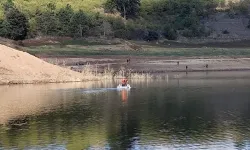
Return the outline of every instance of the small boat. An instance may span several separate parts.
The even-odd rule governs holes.
[[[128,83],[126,86],[122,86],[120,83],[117,87],[117,89],[131,89],[131,87]]]

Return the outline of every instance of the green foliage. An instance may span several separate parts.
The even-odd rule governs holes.
[[[171,40],[176,40],[177,38],[177,32],[172,25],[166,25],[164,28],[164,30],[163,34],[166,39]]]
[[[20,13],[24,20],[19,22],[25,25],[27,21],[29,25],[29,32],[27,26],[23,36],[25,38],[28,32],[30,38],[38,35],[47,36],[67,36],[76,37],[105,35],[105,36],[139,40],[158,40],[162,36],[170,40],[176,40],[179,34],[188,37],[194,37],[205,36],[208,34],[200,23],[200,20],[205,18],[214,13],[217,6],[222,4],[225,0],[90,0],[83,1],[79,0],[70,1],[66,0],[57,1],[45,0],[32,0],[1,0],[0,4],[4,4],[2,10],[6,10],[3,14],[2,21],[0,21],[0,35],[6,37],[13,37],[12,28],[11,28],[14,24],[7,21],[7,12],[13,8],[19,8],[16,10],[23,10]],[[246,0],[245,1],[236,6],[232,6],[233,13],[237,13],[238,10],[243,10],[240,12],[245,12],[246,8]],[[111,13],[119,12],[122,17],[118,17],[114,15],[107,15],[102,13],[102,6],[106,12]],[[0,18],[1,16],[1,8],[0,10]],[[26,22],[24,18],[28,18]]]
[[[149,41],[154,41],[159,39],[159,34],[155,31],[148,31],[148,33],[144,38],[144,40]]]
[[[177,29],[181,33],[188,37],[192,37],[197,35],[202,37],[203,32],[199,31],[202,26],[200,23],[200,20],[214,13],[215,9],[218,5],[220,1],[214,0],[150,0],[142,1],[141,15],[149,22],[153,22],[156,29],[161,29],[165,38],[170,39],[177,39]],[[170,26],[172,27],[165,27]]]
[[[107,0],[104,4],[103,6],[106,13],[114,13],[116,8],[116,4],[114,0]]]
[[[67,36],[71,35],[71,33],[69,29],[71,28],[71,20],[74,14],[74,12],[70,5],[68,5],[65,7],[60,9],[57,14],[58,19],[59,23],[60,32],[59,35],[62,35]]]
[[[10,37],[10,32],[11,32],[10,28],[10,24],[5,20],[0,20],[0,36],[3,37]]]
[[[74,37],[82,37],[86,35],[89,29],[89,20],[86,14],[81,10],[78,11],[78,12],[74,14],[71,20],[71,32]]]
[[[127,20],[126,27],[128,33],[128,37],[127,37],[128,39],[139,40],[143,40],[147,34],[147,30],[145,26],[144,27],[143,22],[136,22],[133,20],[129,20],[128,22]]]
[[[4,3],[3,4],[3,8],[4,12],[8,12],[10,9],[14,8],[14,4],[12,0],[8,0]]]
[[[140,8],[140,0],[107,0],[105,4],[104,5],[105,7],[103,8],[109,12],[114,12],[115,7],[118,11],[119,11],[121,15],[124,19],[135,18],[138,16]]]
[[[58,29],[59,21],[57,17],[56,16],[55,12],[51,11],[45,11],[47,12],[38,13],[36,17],[36,30],[37,34],[42,35],[47,35],[54,36],[58,34]]]
[[[5,21],[2,22],[1,27],[2,28],[1,31],[2,32],[1,34],[5,37],[16,40],[23,40],[27,36],[28,30],[28,21],[24,14],[20,12],[17,8],[13,7],[8,7],[10,8],[6,9],[5,16]]]
[[[119,30],[123,29],[123,31],[126,27],[124,22],[122,18],[108,17],[106,18],[107,20],[111,25],[114,31],[115,30]]]
[[[119,29],[114,31],[114,36],[117,38],[128,39],[129,35],[127,30],[125,29]]]

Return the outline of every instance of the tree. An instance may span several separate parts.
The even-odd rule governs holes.
[[[42,12],[41,13],[38,9],[37,11],[35,21],[36,19],[36,29],[39,35],[40,34],[45,35],[49,35],[53,36],[54,35],[58,35],[58,31],[59,25],[58,27],[59,22],[55,12],[56,9],[55,4],[51,3],[50,2],[47,6],[46,11]]]
[[[116,4],[114,0],[107,0],[104,4],[104,9],[106,13],[114,13],[116,8]]]
[[[110,23],[106,21],[103,21],[103,26],[102,24],[103,28],[103,32],[104,38],[106,36],[110,36],[113,32],[112,33],[112,28]]]
[[[112,8],[114,4],[115,5],[117,10],[121,13],[121,15],[124,19],[133,18],[137,17],[139,12],[140,4],[140,0],[113,0],[113,4],[111,0],[107,1],[109,2],[108,4],[110,5],[107,5],[111,8]]]
[[[89,28],[89,20],[86,14],[81,10],[80,10],[76,13],[75,13],[71,19],[71,32],[73,35],[74,36],[78,36],[83,37],[85,33],[86,34],[88,32]]]
[[[43,12],[37,16],[36,17],[36,29],[39,34],[48,35],[57,35],[58,33],[58,19],[57,19],[55,14],[53,13],[55,12],[51,12],[47,11],[45,12]]]
[[[177,38],[177,32],[173,27],[172,25],[167,25],[164,27],[164,31],[163,34],[166,39],[171,40],[176,40]]]
[[[3,37],[9,38],[10,36],[10,31],[11,33],[10,28],[10,24],[5,20],[0,20],[0,36]]]
[[[4,12],[6,13],[11,9],[15,7],[13,1],[11,0],[7,0],[3,5]]]
[[[6,31],[7,31],[11,33],[7,34],[8,38],[10,38],[16,40],[23,40],[27,36],[28,28],[28,21],[25,15],[18,10],[17,8],[13,7],[14,8],[9,8],[5,14],[6,24],[5,22]]]
[[[69,35],[70,35],[71,20],[72,16],[73,18],[74,12],[70,5],[67,5],[65,8],[61,8],[57,14],[57,16],[59,20],[60,34],[68,36]]]

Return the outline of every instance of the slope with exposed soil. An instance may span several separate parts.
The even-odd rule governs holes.
[[[68,82],[81,81],[82,79],[81,74],[77,72],[72,71],[68,69],[59,67],[55,65],[50,64],[40,59],[25,52],[19,51],[9,47],[0,44],[0,84],[27,83],[37,83],[58,82]]]

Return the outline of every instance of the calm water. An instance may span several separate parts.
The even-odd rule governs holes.
[[[69,149],[75,150],[86,149],[202,149],[250,149],[250,78],[250,73],[246,73],[240,77],[236,77],[235,74],[221,73],[199,74],[180,75],[183,79],[156,80],[158,81],[131,81],[131,84],[134,88],[129,91],[119,91],[113,88],[118,84],[115,82],[108,82],[102,83],[98,82],[86,83],[34,85],[12,86],[0,86],[0,92],[1,96],[0,101],[0,149],[54,149],[58,150]]]

